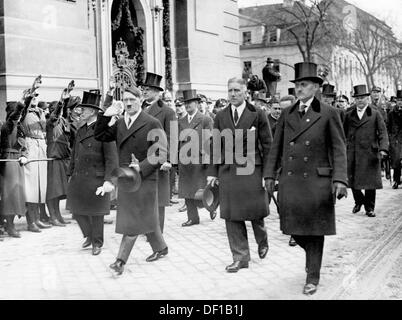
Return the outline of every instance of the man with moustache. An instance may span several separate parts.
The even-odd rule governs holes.
[[[324,235],[335,235],[335,213],[334,209],[335,197],[340,198],[347,195],[346,152],[345,139],[341,120],[337,111],[333,108],[319,101],[315,96],[323,81],[317,74],[317,64],[304,62],[295,65],[295,86],[296,94],[298,99],[297,103],[283,110],[278,122],[273,143],[268,158],[266,187],[269,194],[273,196],[277,171],[280,167],[278,199],[280,215],[280,228],[284,234],[291,235],[298,245],[304,249],[306,254],[306,270],[307,276],[303,291],[307,296],[315,293],[319,284],[324,242]]]
[[[375,207],[376,189],[382,189],[381,168],[381,158],[387,156],[389,145],[388,136],[386,126],[379,110],[374,106],[370,104],[370,94],[367,90],[366,85],[358,85],[354,87],[354,97],[356,105],[351,111],[346,113],[346,117],[344,123],[344,129],[347,140],[348,178],[355,202],[355,206],[351,212],[358,213],[363,205],[366,211],[367,217],[375,217]],[[362,190],[365,190],[364,195]]]
[[[168,248],[163,237],[160,227],[158,215],[158,172],[161,164],[166,162],[167,154],[167,144],[166,135],[159,121],[145,112],[141,110],[142,94],[138,88],[134,87],[125,88],[123,99],[125,115],[116,121],[111,120],[117,117],[121,111],[116,104],[112,104],[104,113],[98,117],[95,130],[96,139],[103,141],[116,141],[120,168],[130,168],[138,173],[141,178],[141,183],[137,188],[128,190],[122,187],[122,182],[118,181],[118,189],[116,225],[116,232],[123,235],[116,261],[109,266],[116,274],[121,275],[137,238],[139,234],[146,234],[153,252],[145,261],[149,262],[157,260],[168,254]],[[160,159],[154,158],[150,149],[156,146]],[[154,142],[149,137],[149,133],[157,135],[158,140]],[[135,184],[135,180],[131,184]]]
[[[388,120],[387,129],[389,134],[390,144],[390,150],[391,165],[393,169],[393,177],[394,183],[392,187],[394,189],[398,189],[398,187],[401,183],[401,177],[402,139],[402,90],[398,90],[396,97],[396,107],[391,110],[388,115]]]
[[[271,132],[267,118],[263,110],[257,108],[246,102],[247,90],[247,85],[243,79],[233,78],[228,80],[228,96],[230,103],[226,108],[218,112],[214,120],[213,143],[211,164],[208,168],[207,183],[212,186],[219,185],[220,217],[225,220],[226,230],[233,259],[233,263],[226,267],[226,271],[230,273],[238,272],[241,268],[248,268],[250,259],[250,253],[245,221],[251,221],[256,241],[258,245],[258,255],[262,260],[268,253],[268,238],[263,219],[269,214],[268,200],[263,185],[263,178],[267,177],[267,159],[271,141]],[[233,140],[233,145],[225,138],[228,132]],[[215,143],[221,139],[221,144]]]
[[[171,159],[169,156],[167,160],[160,168],[158,179],[158,193],[159,219],[162,232],[164,228],[165,211],[165,207],[170,205],[170,181],[169,172],[173,164],[177,163],[176,154],[177,156],[178,140],[178,126],[175,112],[160,99],[160,94],[163,90],[160,86],[162,76],[153,73],[147,72],[145,81],[142,85],[144,101],[142,107],[144,112],[159,120],[167,136],[169,155],[171,155],[175,158]]]

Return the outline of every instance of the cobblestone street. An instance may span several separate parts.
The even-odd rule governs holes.
[[[36,234],[26,231],[25,219],[18,220],[17,228],[22,231],[22,239],[5,238],[0,244],[0,272],[2,276],[0,287],[0,299],[199,299],[203,300],[296,299],[401,299],[399,265],[401,244],[388,252],[384,258],[388,260],[389,268],[377,260],[375,267],[389,272],[369,274],[372,263],[364,260],[373,253],[389,234],[391,229],[401,224],[402,190],[392,190],[388,182],[384,181],[385,188],[377,193],[377,218],[368,218],[363,211],[356,215],[352,215],[353,200],[351,195],[337,204],[337,236],[326,237],[320,287],[316,295],[308,298],[301,293],[305,281],[304,264],[304,254],[301,248],[288,246],[288,237],[279,232],[279,221],[275,207],[271,205],[271,215],[266,219],[270,248],[267,257],[263,260],[259,259],[251,228],[248,224],[249,238],[252,258],[249,269],[243,269],[234,274],[225,273],[225,266],[232,262],[223,220],[218,217],[212,222],[204,209],[200,211],[201,225],[184,228],[180,224],[186,220],[186,213],[178,213],[180,204],[167,208],[165,227],[165,238],[169,247],[169,254],[161,260],[151,263],[144,260],[152,252],[144,237],[139,237],[122,276],[114,277],[107,266],[114,261],[122,237],[114,233],[114,224],[105,224],[105,242],[102,253],[98,256],[91,256],[91,250],[81,249],[82,235],[75,220],[65,228],[53,227]],[[367,283],[366,275],[377,280],[381,294],[371,295],[375,288],[365,290]],[[115,210],[107,219],[115,220]],[[69,212],[64,212],[65,217],[70,218]]]

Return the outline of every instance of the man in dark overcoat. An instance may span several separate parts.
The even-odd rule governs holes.
[[[104,239],[104,216],[110,213],[110,193],[114,188],[111,182],[111,176],[112,170],[116,168],[118,164],[117,159],[117,151],[115,142],[101,142],[95,139],[95,124],[99,110],[101,112],[100,103],[101,95],[97,92],[84,92],[82,102],[79,106],[82,110],[80,118],[85,123],[78,129],[77,134],[72,152],[68,175],[71,176],[68,186],[67,195],[73,216],[78,223],[83,234],[86,239],[83,245],[84,249],[92,244],[92,254],[96,255],[100,254]]]
[[[159,168],[167,160],[167,142],[166,135],[159,121],[141,110],[142,93],[137,87],[128,87],[123,94],[123,100],[125,111],[124,115],[114,123],[110,122],[112,118],[120,113],[113,103],[104,113],[98,117],[95,132],[96,138],[102,141],[116,141],[120,168],[128,168],[132,163],[132,157],[139,162],[131,167],[140,174],[142,182],[138,189],[128,190],[118,187],[116,226],[116,232],[123,235],[117,259],[110,267],[118,274],[122,273],[138,235],[146,234],[154,253],[145,260],[149,262],[157,260],[168,254],[168,248],[164,240],[160,227],[158,216],[158,184],[157,180]],[[150,151],[156,143],[158,148],[160,159],[155,162]],[[158,143],[152,140],[149,134],[156,134],[159,138]]]
[[[226,267],[226,272],[236,272],[243,268],[248,268],[250,257],[246,226],[245,221],[251,221],[256,241],[258,245],[258,254],[261,259],[265,258],[268,251],[268,238],[263,219],[269,214],[268,201],[263,185],[263,178],[267,176],[267,158],[271,142],[271,132],[266,115],[263,111],[246,102],[247,88],[244,79],[233,78],[228,81],[228,93],[230,105],[216,114],[214,121],[212,157],[212,162],[208,169],[207,183],[212,185],[219,184],[220,216],[225,220],[226,230],[234,262]],[[221,144],[215,143],[221,139]]]
[[[348,174],[349,186],[351,187],[355,202],[352,212],[358,213],[363,205],[366,211],[366,215],[370,217],[375,217],[375,207],[376,189],[382,189],[381,168],[381,159],[387,155],[389,145],[389,141],[386,126],[379,110],[370,104],[370,95],[365,85],[359,85],[354,87],[354,97],[356,105],[351,111],[346,113],[346,117],[344,123],[344,128],[347,141]],[[361,191],[365,189],[365,194]]]
[[[278,122],[272,147],[268,159],[267,175],[269,178],[266,186],[269,194],[273,195],[277,170],[281,167],[278,196],[280,219],[280,228],[284,234],[291,235],[298,245],[306,251],[306,268],[307,276],[303,294],[312,294],[316,292],[320,277],[324,240],[324,235],[335,235],[335,212],[334,208],[335,196],[347,196],[347,170],[345,138],[340,117],[337,111],[333,108],[320,102],[315,96],[323,79],[317,76],[317,65],[313,63],[297,63],[295,67],[295,76],[296,93],[298,100],[295,104],[283,110]]]
[[[144,99],[142,109],[148,114],[159,120],[166,133],[168,141],[169,155],[173,155],[173,158],[168,157],[166,163],[162,164],[158,173],[158,201],[159,219],[162,232],[164,228],[165,211],[165,207],[170,205],[170,179],[169,172],[173,164],[177,164],[176,154],[177,156],[178,140],[178,127],[176,114],[172,108],[162,101],[160,94],[163,90],[160,86],[162,76],[153,73],[147,72],[145,81],[142,85],[143,89]]]
[[[267,89],[267,97],[271,97],[275,95],[276,94],[277,84],[281,79],[281,74],[275,69],[274,65],[274,61],[272,58],[268,57],[266,63],[267,61],[267,63],[262,70],[263,79],[266,85]]]
[[[402,90],[398,90],[396,98],[396,106],[389,112],[388,117],[387,129],[389,136],[390,143],[390,147],[389,151],[391,160],[391,165],[393,169],[393,177],[394,183],[392,187],[394,189],[398,189],[398,187],[401,183],[401,170],[402,148]]]
[[[199,224],[200,220],[197,207],[202,207],[201,200],[196,200],[195,195],[198,190],[205,187],[207,174],[206,174],[207,164],[203,164],[201,149],[205,140],[209,138],[212,133],[213,122],[210,117],[201,113],[198,106],[200,99],[195,90],[186,90],[183,92],[184,98],[184,102],[186,106],[187,115],[183,118],[179,120],[180,144],[180,150],[185,150],[188,152],[180,152],[179,163],[179,170],[180,174],[179,185],[179,197],[184,198],[187,209],[187,221],[182,224],[183,227],[193,226],[191,225]],[[215,218],[216,213],[211,213],[211,219]],[[191,154],[194,146],[197,154]],[[191,157],[186,153],[190,152]],[[185,160],[184,164],[182,160]]]

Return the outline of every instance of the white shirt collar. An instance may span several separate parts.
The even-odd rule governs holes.
[[[140,114],[141,112],[141,110],[139,110],[135,115],[131,116],[129,116],[127,112],[126,112],[124,116],[126,125],[127,126],[128,122],[128,118],[131,118],[131,121],[130,126],[128,126],[129,129],[133,124]]]
[[[304,110],[306,111],[304,112],[307,112],[309,108],[310,107],[313,100],[314,100],[314,96],[308,100],[304,103],[301,101],[300,102],[300,106],[303,105],[305,105],[306,106]]]
[[[361,120],[368,106],[367,104],[363,109],[359,110],[360,109],[356,107],[356,109],[359,119]]]
[[[89,123],[86,124],[87,126],[88,127],[97,121],[96,117],[94,120]]]
[[[232,106],[231,104],[231,109],[233,118],[234,120],[234,115],[235,109],[237,109],[237,111],[239,119],[241,118],[241,116],[245,109],[246,105],[246,101],[244,101],[241,105],[236,108],[233,104]]]

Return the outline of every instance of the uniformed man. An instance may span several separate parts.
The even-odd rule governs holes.
[[[335,214],[334,207],[335,197],[340,198],[347,195],[346,153],[345,138],[340,117],[335,109],[319,101],[315,96],[323,80],[317,76],[317,65],[313,63],[299,63],[294,66],[296,76],[294,82],[296,86],[297,103],[283,111],[278,122],[274,139],[268,158],[268,162],[266,187],[270,195],[274,193],[275,181],[278,168],[282,167],[279,182],[278,198],[280,213],[280,228],[284,234],[292,235],[295,240],[306,252],[306,268],[307,276],[303,294],[314,294],[319,283],[324,241],[324,235],[335,235]]]
[[[386,126],[380,112],[377,108],[370,104],[370,95],[365,85],[358,85],[354,87],[354,97],[356,105],[351,111],[346,113],[346,117],[344,123],[344,128],[347,141],[348,179],[355,201],[355,205],[352,211],[354,213],[358,213],[364,204],[366,215],[370,217],[375,217],[375,207],[376,189],[382,189],[381,169],[380,160],[387,155],[389,144],[388,136]],[[365,195],[361,192],[365,189]]]

